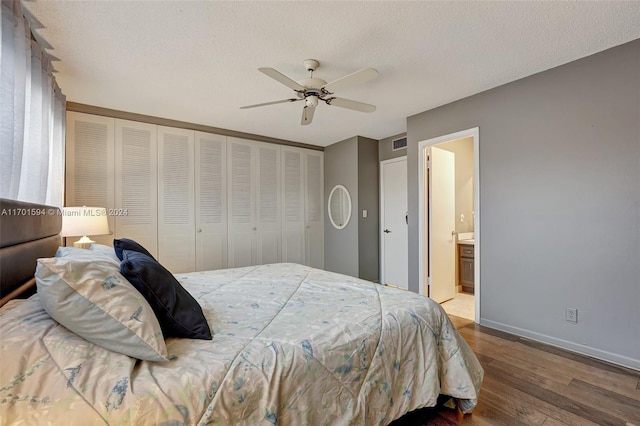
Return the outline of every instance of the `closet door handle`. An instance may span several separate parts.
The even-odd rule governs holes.
[[[257,230],[257,227],[253,227],[252,230],[255,231]]]
[[[202,229],[197,229],[197,232],[200,233],[202,232]]]

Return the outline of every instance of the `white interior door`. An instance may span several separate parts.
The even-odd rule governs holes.
[[[283,202],[282,215],[282,261],[303,264],[305,263],[304,201],[303,184],[303,152],[297,148],[281,147],[282,159],[282,198]]]
[[[195,131],[195,161],[196,165],[195,182],[195,209],[196,231],[196,271],[223,269],[227,267],[227,243],[226,150],[226,137],[218,135]]]
[[[256,265],[256,233],[255,202],[255,173],[254,168],[255,152],[253,143],[241,139],[229,137],[227,141],[227,165],[230,169],[228,175],[228,232],[227,265],[229,268]]]
[[[127,238],[135,240],[143,246],[154,256],[158,256],[158,196],[157,137],[157,126],[151,124],[117,119],[115,123],[115,206],[122,214],[115,217],[116,238]]]
[[[429,231],[430,297],[439,303],[452,299],[455,295],[455,251],[456,245],[455,232],[455,157],[454,153],[432,146],[430,152],[429,185]]]
[[[195,270],[195,222],[194,177],[194,130],[188,130],[158,126],[158,259],[160,263],[173,273],[191,272]]]
[[[281,259],[281,244],[282,240],[280,186],[280,150],[279,145],[259,143],[256,148],[257,155],[256,162],[257,167],[256,176],[257,180],[256,185],[256,260],[258,264],[278,263]]]
[[[404,288],[408,288],[408,228],[406,220],[407,210],[407,166],[406,157],[387,161],[381,163],[382,189],[382,202],[381,239],[383,257],[381,274],[382,282]]]
[[[66,186],[65,193],[66,197],[65,206],[81,206],[115,208],[114,183],[114,138],[115,120],[111,118],[73,112],[68,112],[66,128]],[[101,244],[112,246],[115,230],[115,216],[109,214],[108,218],[111,235],[91,236],[91,239]],[[81,237],[66,237],[66,244],[71,245]]]
[[[304,193],[305,197],[305,264],[312,267],[321,269],[324,268],[324,209],[323,196],[324,192],[323,167],[323,153],[318,151],[314,151],[304,150],[305,189]]]

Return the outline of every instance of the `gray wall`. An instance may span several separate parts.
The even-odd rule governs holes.
[[[418,143],[423,140],[474,127],[480,128],[481,323],[538,339],[640,369],[640,39],[632,42],[408,118],[409,272],[410,288],[417,292],[418,278]],[[579,323],[572,324],[565,321],[565,307],[577,307]]]
[[[347,226],[340,231],[332,226],[325,208],[325,269],[373,281],[379,281],[379,183],[378,141],[357,136],[326,147],[324,153],[325,207],[328,203],[329,194],[335,185],[342,184],[348,189],[352,200],[352,216]],[[362,209],[367,209],[368,215],[367,219],[362,217]]]
[[[358,198],[359,210],[353,212],[359,221],[359,277],[371,281],[379,281],[379,172],[378,141],[358,136]],[[363,218],[362,210],[367,210],[367,218]]]
[[[386,138],[380,140],[378,144],[379,148],[379,161],[382,161],[399,157],[406,156],[407,154],[407,148],[401,149],[393,152],[392,145],[392,141],[399,138],[407,136],[406,132],[397,135]]]
[[[437,147],[455,153],[455,231],[459,233],[474,232],[474,222],[473,218],[474,204],[473,181],[474,169],[473,138],[469,137],[453,141],[438,144]],[[461,214],[464,215],[464,221],[460,222]]]
[[[357,277],[359,273],[359,255],[358,246],[359,242],[357,213],[358,209],[358,137],[353,137],[326,147],[324,151],[324,191],[325,237],[324,241],[325,255],[325,269],[327,270]],[[352,216],[347,226],[341,230],[334,229],[329,219],[327,210],[328,196],[336,184],[344,185],[350,193],[352,201]]]

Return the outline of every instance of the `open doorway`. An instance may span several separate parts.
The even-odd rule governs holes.
[[[419,170],[419,270],[420,292],[441,303],[447,313],[480,322],[480,219],[479,166],[479,129],[475,128],[419,142],[418,146]]]

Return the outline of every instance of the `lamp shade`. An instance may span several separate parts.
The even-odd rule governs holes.
[[[62,237],[73,236],[78,236],[101,235],[109,234],[109,227],[106,209],[99,207],[63,207],[62,212],[62,229],[60,233]]]

